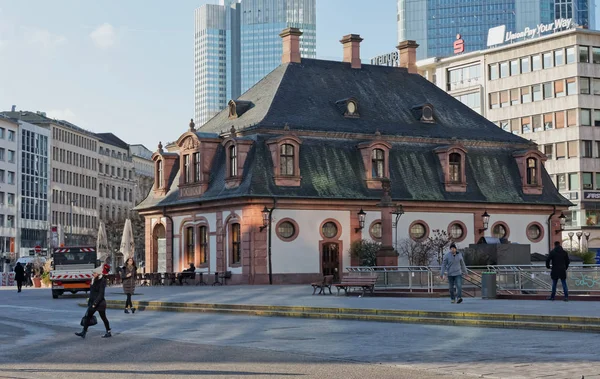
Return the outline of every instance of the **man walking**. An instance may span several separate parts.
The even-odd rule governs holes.
[[[450,251],[444,256],[441,268],[441,279],[444,280],[444,274],[447,272],[450,293],[451,301],[453,303],[462,303],[462,281],[463,279],[462,274],[467,275],[467,269],[462,254],[457,251],[456,245],[453,242],[450,246]],[[456,294],[454,288],[456,286]]]
[[[564,295],[564,302],[568,301],[568,290],[566,282],[566,272],[569,266],[570,262],[569,256],[558,241],[555,241],[553,250],[549,254],[546,260],[546,265],[547,269],[551,269],[552,289],[550,297],[547,299],[554,301],[558,279],[560,279],[562,284]]]

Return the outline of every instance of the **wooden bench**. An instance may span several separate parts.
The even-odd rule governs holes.
[[[329,289],[329,294],[332,294],[331,287],[333,283],[333,275],[327,275],[323,277],[322,281],[318,282],[310,283],[313,288],[313,295],[315,294],[317,289],[320,289],[319,294],[321,294],[325,295],[325,288]]]
[[[344,290],[346,295],[348,295],[348,290],[352,288],[362,288],[362,296],[365,296],[367,289],[372,295],[374,291],[374,286],[377,280],[378,275],[363,275],[359,273],[350,273],[342,278],[341,282],[333,285],[337,288],[337,296],[342,288]]]

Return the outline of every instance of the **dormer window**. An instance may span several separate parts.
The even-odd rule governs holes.
[[[356,98],[351,97],[346,99],[336,101],[335,103],[338,108],[343,115],[347,118],[359,118],[360,116],[358,106],[358,102]]]
[[[456,153],[451,153],[449,156],[449,167],[450,171],[449,174],[450,178],[450,182],[455,183],[460,183],[461,181],[462,172],[461,168],[462,164],[462,159],[460,154]]]
[[[236,105],[234,101],[230,101],[228,106],[229,108],[229,117],[230,119],[234,119],[237,118],[236,107]]]
[[[384,178],[384,170],[385,158],[384,151],[381,149],[377,148],[372,150],[372,178]]]
[[[369,189],[382,189],[382,178],[389,178],[389,153],[392,146],[387,142],[382,141],[378,135],[375,141],[360,143],[358,147],[361,153],[365,170],[366,184]]]
[[[447,192],[465,192],[467,187],[465,166],[467,151],[460,145],[454,145],[437,147],[434,151],[438,156],[441,166],[443,183]]]
[[[249,101],[235,100],[237,101],[231,100],[230,100],[228,104],[229,115],[229,119],[235,119],[241,116],[248,110],[252,107],[253,103]]]
[[[534,186],[538,184],[537,169],[537,159],[533,158],[528,158],[527,161],[527,184],[530,185]]]
[[[419,120],[420,121],[424,123],[435,123],[435,121],[433,109],[433,105],[426,103],[428,104],[425,104],[413,107],[413,111],[414,111],[416,116]]]
[[[546,155],[535,149],[531,149],[529,150],[518,151],[513,153],[519,167],[519,170],[522,181],[522,189],[524,194],[533,195],[541,195],[543,191],[543,186],[541,177],[543,162],[547,159]]]
[[[295,187],[300,186],[301,181],[299,159],[301,153],[300,148],[302,141],[288,130],[285,135],[269,139],[266,143],[271,153],[271,157],[273,165],[273,178],[276,186],[281,186]]]
[[[231,145],[229,148],[229,177],[237,177],[238,173],[237,149],[236,145]]]
[[[294,146],[290,144],[282,144],[280,152],[280,174],[283,176],[293,176],[295,171],[295,161]]]

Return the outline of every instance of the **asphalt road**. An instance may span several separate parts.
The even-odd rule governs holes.
[[[26,290],[18,295],[15,290],[0,289],[0,378],[171,378],[178,377],[255,378],[300,377],[315,378],[462,378],[467,376],[494,378],[600,378],[600,337],[596,334],[414,325],[332,320],[275,318],[209,314],[154,312],[138,312],[134,315],[112,310],[107,311],[114,335],[112,339],[102,339],[103,323],[91,328],[85,341],[74,335],[85,309],[77,306],[86,296],[51,299],[49,290]],[[119,292],[118,288],[109,288],[106,292]]]

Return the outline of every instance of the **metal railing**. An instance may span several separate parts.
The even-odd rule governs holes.
[[[514,294],[533,294],[551,292],[552,280],[550,276],[550,270],[544,266],[534,265],[490,265],[488,266],[468,266],[468,274],[465,279],[464,289],[476,291],[481,288],[481,273],[486,272],[494,272],[496,276],[497,293]],[[376,284],[376,288],[385,289],[401,289],[409,292],[418,291],[425,291],[431,294],[435,290],[443,290],[447,288],[447,282],[440,279],[440,267],[432,266],[356,266],[345,268],[349,272],[370,274],[375,273],[379,274]],[[600,294],[600,265],[572,265],[567,272],[567,283],[570,293]],[[560,283],[557,287],[557,292],[562,294],[562,288]]]

